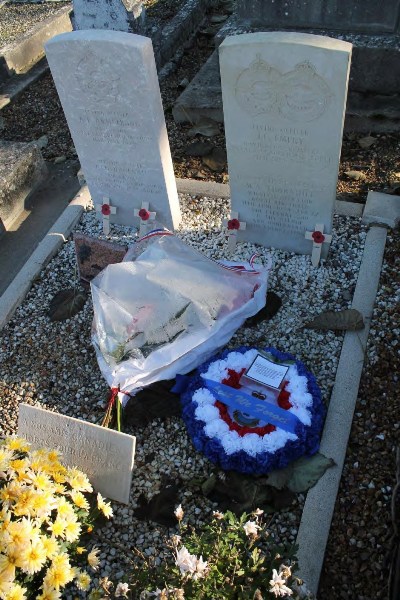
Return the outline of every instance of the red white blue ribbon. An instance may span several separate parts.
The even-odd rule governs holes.
[[[226,265],[214,259],[207,257],[208,259],[213,261],[221,267],[227,270],[238,273],[244,273],[256,275],[260,275],[260,271],[255,270],[253,264],[254,260],[260,255],[254,252],[249,261],[250,267],[250,270],[243,265]],[[145,241],[153,237],[162,236],[174,236],[174,233],[170,231],[166,228],[159,228],[153,230],[149,232],[138,240],[138,243]]]

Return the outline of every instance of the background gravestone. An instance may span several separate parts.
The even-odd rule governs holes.
[[[285,0],[285,2],[272,0],[237,0],[237,13],[242,22],[248,22],[254,25],[262,25],[272,28],[299,28],[303,27],[325,29],[334,29],[344,31],[352,31],[382,33],[399,31],[400,0],[386,0],[382,3],[375,0],[319,0]]]
[[[347,129],[366,131],[398,130],[400,126],[400,0],[387,0],[383,2],[370,0],[284,0],[237,0],[235,13],[226,21],[215,37],[217,47],[226,37],[250,32],[283,30],[322,35],[346,41],[353,45],[347,109]],[[221,92],[218,54],[217,49],[178,98],[173,109],[174,119],[178,122],[197,122],[206,116],[222,122]]]
[[[109,198],[110,204],[116,208],[116,214],[110,215],[110,222],[133,226],[135,224],[134,209],[140,209],[143,202],[148,202],[151,210],[157,213],[156,220],[170,228],[177,228],[181,218],[175,180],[151,40],[145,37],[121,32],[98,30],[72,32],[56,36],[46,44],[47,58],[94,204],[102,204],[105,197]]]
[[[140,32],[144,22],[145,12],[141,0],[73,0],[74,13],[73,20],[73,25],[75,30],[102,29],[129,32]]]
[[[304,237],[306,231],[314,231],[316,224],[323,224],[325,233],[331,232],[343,127],[351,52],[351,44],[329,38],[304,34],[275,32],[248,34],[227,38],[220,47],[220,64],[232,210],[239,212],[239,220],[246,222],[246,230],[238,232],[239,238],[265,245],[302,253],[311,253],[312,243]]]

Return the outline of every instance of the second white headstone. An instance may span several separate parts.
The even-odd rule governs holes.
[[[151,210],[157,212],[157,220],[170,228],[177,228],[181,219],[175,179],[160,93],[151,39],[141,36],[117,31],[91,30],[60,34],[45,44],[47,58],[94,204],[102,204],[104,196],[108,198],[112,206],[116,207],[116,213],[110,216],[110,222],[128,225],[135,224],[134,209],[140,208],[143,202],[148,202]]]
[[[246,222],[246,229],[238,233],[238,238],[300,253],[312,253],[312,242],[304,237],[307,230],[314,231],[316,223],[323,223],[326,234],[331,232],[343,127],[352,44],[331,38],[298,33],[262,32],[226,38],[220,47],[220,63],[232,209],[238,213],[240,221]]]

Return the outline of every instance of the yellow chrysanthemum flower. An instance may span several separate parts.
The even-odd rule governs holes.
[[[42,536],[42,542],[46,555],[47,558],[52,559],[59,553],[60,549],[59,545],[55,537],[50,537]]]
[[[27,596],[26,595],[27,589],[16,583],[13,583],[2,596],[3,600],[26,600]]]
[[[54,566],[61,567],[66,569],[71,568],[71,567],[68,554],[65,552],[61,552],[54,557],[52,561],[52,566]]]
[[[2,534],[6,532],[8,529],[9,523],[11,522],[11,518],[12,514],[10,511],[5,508],[3,508],[0,512],[0,540],[2,535]]]
[[[20,472],[20,471],[24,471],[28,468],[29,464],[29,462],[25,459],[15,459],[10,461],[9,468],[12,470]]]
[[[55,537],[59,537],[64,538],[65,536],[65,532],[66,522],[65,520],[58,517],[57,517],[54,522],[48,525],[48,529]]]
[[[10,449],[4,446],[0,446],[0,471],[6,471],[9,467],[11,460],[13,460],[14,456],[14,452]]]
[[[75,512],[73,506],[66,498],[62,497],[63,498],[58,499],[57,506],[56,505],[57,510],[57,514],[59,518],[67,519],[68,518],[72,518],[75,516]]]
[[[72,568],[62,565],[53,565],[47,570],[44,580],[44,584],[45,588],[54,588],[58,590],[59,588],[63,587],[73,580],[74,576],[74,572]]]
[[[68,475],[68,482],[73,489],[77,491],[86,492],[84,491],[90,492],[94,491],[92,487],[87,476],[76,468],[74,468],[69,470]]]
[[[74,503],[78,508],[83,509],[89,512],[90,506],[89,504],[82,492],[77,491],[73,490],[70,494],[71,497]]]
[[[81,555],[87,552],[86,548],[81,546],[77,546],[76,551],[78,555]]]
[[[12,582],[15,578],[15,570],[19,565],[19,558],[17,552],[10,552],[7,554],[0,554],[0,583],[2,584],[8,581]]]
[[[52,491],[54,488],[54,484],[51,480],[48,474],[40,471],[30,473],[30,481],[34,487],[42,491]]]
[[[97,505],[99,510],[101,510],[106,518],[110,518],[113,514],[113,510],[110,503],[109,502],[105,502],[104,498],[102,497],[100,493],[98,493],[97,496]]]
[[[91,579],[90,575],[86,572],[79,572],[78,576],[77,576],[75,581],[76,581],[77,588],[81,590],[86,591],[88,590],[90,585]]]
[[[58,494],[59,495],[65,495],[67,494],[67,490],[65,486],[63,484],[59,483],[58,482],[55,486],[54,493]]]
[[[21,569],[25,572],[31,575],[41,570],[45,563],[47,559],[46,552],[42,542],[40,538],[33,541],[27,546],[21,550],[19,558]]]
[[[77,520],[72,520],[72,519],[67,522],[67,524],[65,528],[65,537],[66,541],[72,543],[78,540],[80,536],[81,532],[81,526]]]
[[[57,501],[50,491],[41,491],[37,490],[33,495],[32,504],[32,508],[34,516],[43,519],[51,514],[52,510],[56,507]]]
[[[28,545],[31,540],[38,534],[30,519],[24,518],[18,521],[14,521],[10,522],[7,532],[10,551],[18,552],[21,547]]]
[[[55,483],[57,483],[61,484],[66,482],[66,476],[64,472],[62,470],[58,469],[52,474],[52,477]]]
[[[24,439],[14,435],[6,438],[5,443],[6,447],[10,448],[9,449],[21,452],[25,452],[29,451],[30,443],[28,442]]]
[[[6,593],[10,590],[13,584],[14,578],[10,578],[8,579],[3,575],[5,574],[1,573],[0,580],[0,597],[3,598]]]
[[[36,600],[60,600],[61,598],[61,592],[58,590],[54,588],[49,587],[45,587],[40,595],[36,597]]]
[[[21,491],[15,499],[15,502],[12,508],[13,512],[15,516],[33,516],[34,512],[33,508],[34,492],[31,488],[21,488]]]
[[[14,498],[13,488],[14,487],[9,484],[0,489],[0,501],[5,508],[10,507],[13,502]]]
[[[48,451],[47,457],[49,461],[53,463],[58,462],[60,461],[61,457],[61,453],[58,449],[55,449]]]

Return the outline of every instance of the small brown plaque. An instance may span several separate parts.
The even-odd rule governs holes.
[[[79,233],[75,233],[74,238],[77,264],[80,278],[83,283],[88,284],[101,271],[110,264],[118,263],[122,261],[127,251],[127,247],[118,244]]]

